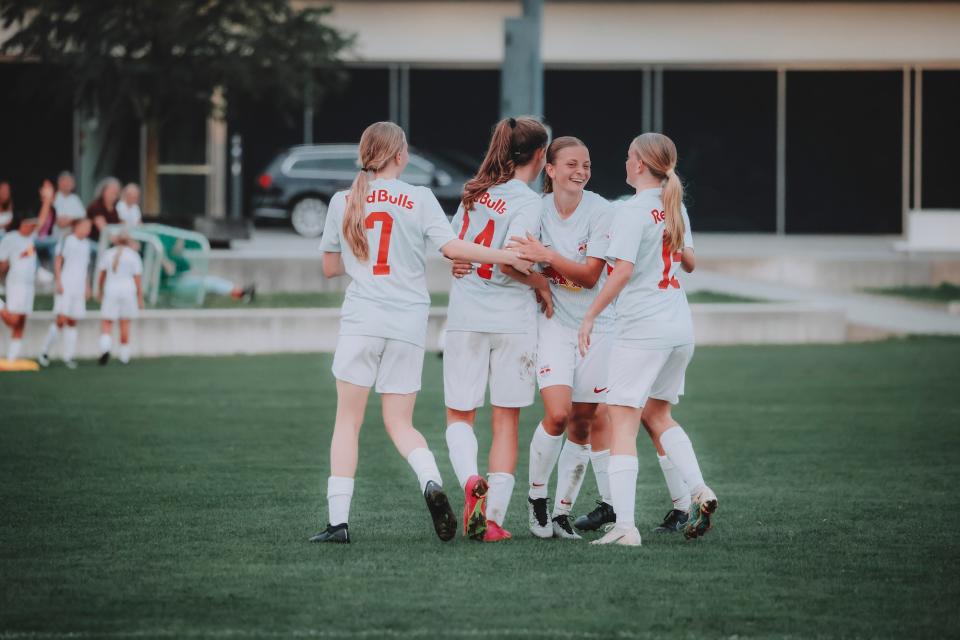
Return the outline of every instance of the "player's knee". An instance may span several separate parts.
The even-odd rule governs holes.
[[[545,413],[543,423],[545,429],[550,433],[555,434],[562,433],[570,416],[569,410],[557,407],[545,407]]]

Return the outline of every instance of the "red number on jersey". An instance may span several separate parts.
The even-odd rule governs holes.
[[[392,217],[386,212],[373,212],[366,217],[365,227],[372,230],[377,222],[382,223],[381,233],[379,243],[376,263],[373,266],[373,275],[386,275],[390,274],[390,267],[388,263],[389,245],[392,231],[393,221]]]
[[[679,263],[682,259],[682,252],[674,252],[671,254],[666,232],[664,230],[662,248],[662,256],[664,264],[663,278],[658,284],[659,289],[667,289],[671,287],[679,289],[681,285],[675,276],[670,276],[670,271],[673,263]]]
[[[473,242],[490,248],[493,240],[495,228],[495,221],[490,219],[484,229],[474,238]],[[480,265],[477,270],[477,274],[480,278],[487,279],[491,279],[493,263]],[[469,211],[464,211],[463,225],[459,235],[459,239],[463,240],[470,222]]]

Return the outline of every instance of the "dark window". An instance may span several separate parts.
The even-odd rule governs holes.
[[[922,88],[922,189],[921,202],[922,208],[960,208],[960,164],[956,159],[960,144],[960,71],[954,70],[923,71]]]
[[[663,130],[676,144],[679,157],[678,171],[685,184],[685,199],[694,231],[776,231],[776,73],[767,71],[668,71],[663,74]]]
[[[500,74],[498,70],[457,70],[415,69],[410,71],[410,142],[426,152],[436,153],[454,162],[472,175],[482,160],[488,146],[491,130],[499,118]]]
[[[794,71],[787,74],[786,193],[786,231],[798,233],[900,233],[902,225],[902,73],[898,71]]]
[[[346,72],[346,81],[341,87],[327,90],[315,112],[314,125],[314,141],[319,143],[338,142],[357,143],[365,128],[374,122],[389,120],[389,73],[387,69],[351,69]]]
[[[544,106],[546,122],[551,126],[553,137],[574,136],[582,140],[589,148],[592,165],[592,176],[587,188],[608,198],[613,199],[634,191],[625,182],[624,162],[630,141],[642,131],[642,72],[633,70],[602,71],[598,70],[546,70],[544,80]]]

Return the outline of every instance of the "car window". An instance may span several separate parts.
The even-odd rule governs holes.
[[[350,157],[324,156],[306,156],[301,158],[295,159],[290,168],[291,174],[303,172],[336,172],[357,173],[357,168],[354,159]]]
[[[432,184],[433,174],[432,165],[424,159],[417,156],[411,155],[408,163],[400,179],[415,185],[428,185]]]

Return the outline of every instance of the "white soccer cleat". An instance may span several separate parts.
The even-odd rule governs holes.
[[[528,497],[528,506],[529,528],[532,534],[536,537],[543,539],[552,538],[554,533],[553,527],[549,519],[547,511],[547,498],[539,498],[536,499]]]
[[[609,532],[599,539],[590,543],[594,545],[609,544],[615,544],[625,546],[641,546],[641,535],[636,527],[624,527],[614,526]]]
[[[562,539],[573,540],[578,540],[582,537],[574,531],[570,523],[568,515],[560,515],[552,518],[553,537]]]
[[[685,538],[691,539],[703,536],[713,528],[712,518],[718,507],[718,500],[714,492],[705,485],[697,494],[692,496],[693,505],[691,511],[689,520],[683,530]]]

